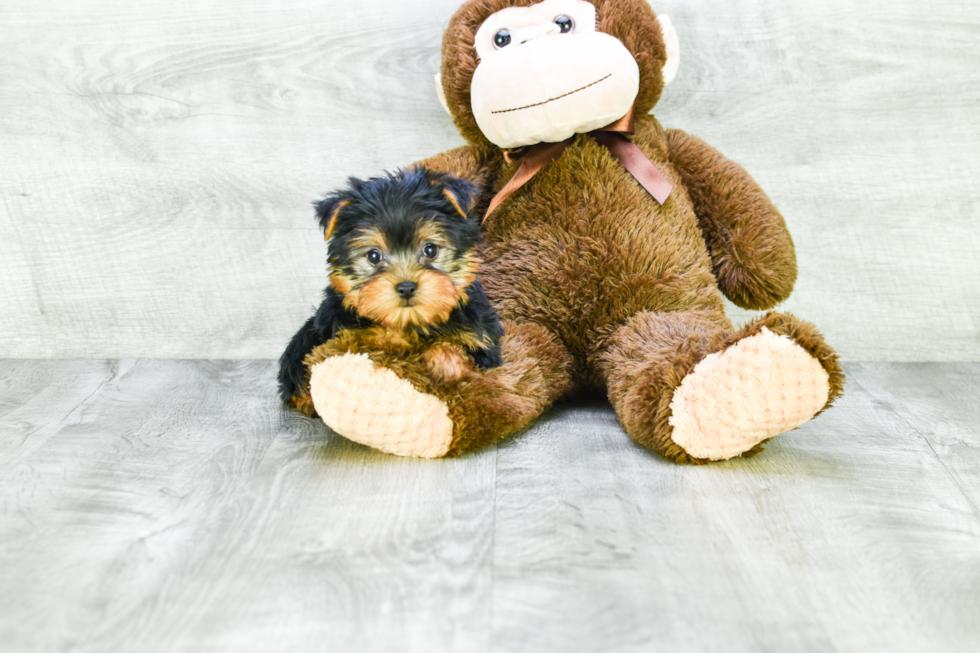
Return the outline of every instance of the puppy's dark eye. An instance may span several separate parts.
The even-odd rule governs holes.
[[[574,22],[569,16],[565,15],[561,15],[555,18],[554,23],[558,25],[562,34],[566,34],[571,32],[574,28]]]
[[[510,32],[506,29],[502,29],[495,34],[494,39],[494,43],[495,47],[499,49],[505,47],[511,43],[511,36]]]
[[[376,266],[382,262],[383,258],[382,253],[378,250],[374,249],[369,251],[366,256],[367,260],[371,265]]]
[[[433,259],[437,256],[438,252],[438,248],[435,244],[427,243],[423,248],[423,255],[429,259]]]

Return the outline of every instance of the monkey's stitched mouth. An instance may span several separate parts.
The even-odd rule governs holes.
[[[490,112],[493,114],[500,114],[518,111],[541,106],[566,97],[587,89],[600,83],[606,80],[613,75],[609,74],[604,77],[587,85],[559,96],[537,103],[528,105],[521,107]]]

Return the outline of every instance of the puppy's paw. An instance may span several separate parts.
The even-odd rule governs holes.
[[[423,359],[431,379],[437,384],[443,384],[458,381],[473,370],[473,364],[462,348],[454,345],[437,344],[423,352]]]
[[[391,370],[377,367],[365,354],[346,354],[325,359],[311,368],[311,398],[318,414],[332,430],[351,440],[400,457],[438,458],[447,455],[453,440],[454,426],[445,404],[436,397],[419,392],[407,381],[400,378]]]
[[[288,405],[297,410],[308,417],[315,417],[317,416],[314,404],[310,397],[297,394],[291,400]]]

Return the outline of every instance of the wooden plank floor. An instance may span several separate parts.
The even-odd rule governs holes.
[[[772,443],[761,456],[702,468],[670,466],[630,443],[607,405],[598,401],[558,407],[521,437],[464,459],[428,462],[386,456],[343,440],[318,423],[281,411],[273,396],[274,366],[270,361],[0,361],[0,649],[7,653],[50,651],[427,651],[980,651],[980,364],[850,364],[848,393],[833,411]]]

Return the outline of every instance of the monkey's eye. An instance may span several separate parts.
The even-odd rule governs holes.
[[[423,248],[423,255],[429,259],[433,259],[437,256],[438,252],[438,247],[431,243],[427,243]]]
[[[554,23],[558,25],[562,34],[566,34],[571,32],[574,28],[574,22],[569,16],[565,15],[560,15],[554,19]]]
[[[495,34],[494,39],[494,44],[497,49],[505,47],[511,43],[511,36],[510,32],[506,29],[502,29]]]
[[[380,251],[376,249],[372,249],[367,253],[366,257],[369,263],[373,266],[379,265],[382,261],[383,257]]]

